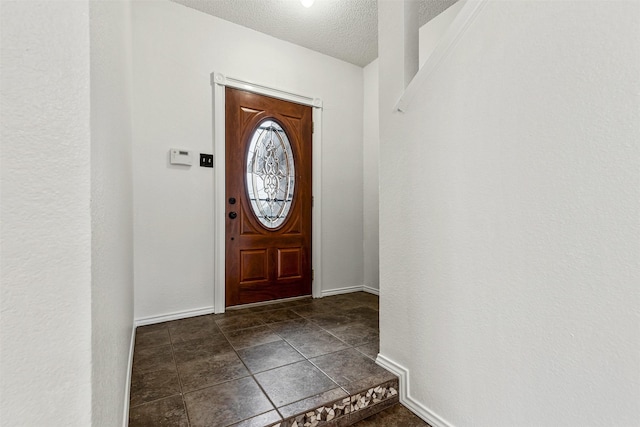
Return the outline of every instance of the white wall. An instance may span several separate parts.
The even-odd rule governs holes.
[[[167,1],[151,1],[133,3],[133,62],[134,76],[133,133],[135,317],[141,318],[213,306],[213,245],[212,238],[213,170],[196,166],[190,167],[170,167],[166,156],[171,147],[189,148],[196,153],[211,153],[213,148],[212,131],[212,90],[210,84],[210,72],[216,72],[301,94],[320,98],[324,101],[323,122],[323,201],[323,282],[325,290],[363,284],[362,173],[362,68],[340,61]]]
[[[363,171],[364,199],[363,205],[364,253],[364,284],[372,290],[377,290],[379,286],[379,184],[378,168],[379,158],[379,71],[378,58],[364,68],[363,139]],[[421,67],[436,47],[465,2],[458,1],[419,29],[419,62]]]
[[[419,30],[419,63],[421,68],[427,59],[435,49],[442,38],[449,28],[452,22],[466,2],[465,0],[459,0],[424,25]]]
[[[90,2],[91,69],[91,163],[92,265],[92,417],[94,426],[115,426],[121,424],[123,415],[129,405],[125,404],[128,365],[133,319],[133,239],[131,133],[131,52],[130,7],[128,0],[127,1]]]
[[[364,91],[363,114],[363,182],[364,188],[363,211],[364,283],[371,291],[379,289],[379,224],[378,217],[379,193],[378,166],[379,158],[378,81],[378,59],[365,66],[363,71],[364,75],[363,82]]]
[[[90,125],[89,2],[66,1],[52,2],[43,1],[17,2],[3,1],[0,28],[1,183],[2,187],[0,209],[1,220],[0,359],[0,424],[8,426],[86,426],[91,424],[91,288]]]
[[[384,39],[393,29],[380,27],[381,113],[380,184],[381,355],[409,369],[410,395],[417,407],[448,420],[433,425],[472,426],[634,426],[640,424],[639,341],[640,226],[639,126],[640,56],[638,45],[640,6],[637,2],[513,2],[489,1],[458,44],[415,97],[406,114],[390,112],[400,93],[385,74],[393,53]]]

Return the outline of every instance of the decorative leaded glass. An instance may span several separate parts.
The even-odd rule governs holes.
[[[262,121],[253,133],[247,156],[247,169],[246,182],[247,190],[252,209],[255,215],[266,228],[277,228],[285,222],[293,201],[295,178],[295,169],[292,149],[288,138],[283,128],[276,122],[272,120]]]

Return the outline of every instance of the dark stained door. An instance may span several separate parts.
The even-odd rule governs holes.
[[[226,307],[311,294],[311,220],[312,198],[311,191],[312,111],[310,107],[226,87]]]

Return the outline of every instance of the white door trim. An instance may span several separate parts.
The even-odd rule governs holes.
[[[215,72],[210,75],[213,94],[213,126],[214,182],[213,212],[214,230],[213,240],[214,244],[214,313],[225,313],[225,252],[226,248],[225,233],[225,129],[225,87],[230,87],[313,107],[313,116],[314,130],[312,142],[312,174],[312,191],[314,200],[312,212],[312,267],[314,271],[314,279],[312,283],[312,296],[319,299],[322,295],[321,218],[322,206],[321,192],[322,152],[321,148],[322,136],[322,100],[269,87],[230,77]]]

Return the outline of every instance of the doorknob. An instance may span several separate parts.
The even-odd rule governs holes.
[[[235,219],[237,217],[237,213],[235,212],[230,212],[229,215],[228,215],[230,219]]]
[[[229,198],[229,204],[233,204],[232,205],[236,203],[236,199],[234,197],[230,197],[232,198]]]

